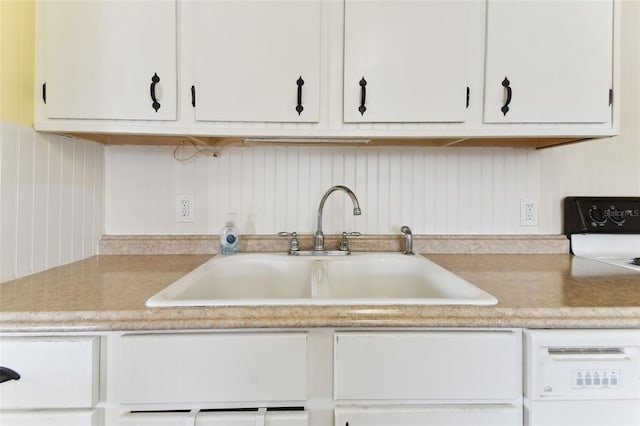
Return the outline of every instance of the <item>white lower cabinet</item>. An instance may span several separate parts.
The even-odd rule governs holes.
[[[522,426],[522,330],[474,330],[470,329],[342,331],[329,329],[299,331],[250,331],[125,334],[118,339],[119,368],[117,376],[120,413],[116,422],[121,426],[328,426],[428,426]]]
[[[77,335],[63,336],[1,336],[0,341],[0,365],[18,372],[21,378],[0,383],[0,426],[330,426],[486,426],[522,426],[522,331],[508,329],[362,330],[319,328],[302,330],[263,330],[136,332],[106,332],[98,336]]]
[[[522,421],[521,410],[514,406],[497,404],[493,405],[464,405],[455,405],[407,406],[378,406],[338,407],[335,411],[335,426],[425,426],[429,425],[446,426],[509,426],[520,425]]]
[[[472,331],[450,330],[444,331],[341,332],[335,334],[334,397],[339,405],[335,410],[335,426],[428,426],[522,426],[522,340],[520,331]]]
[[[319,328],[302,330],[251,330],[138,333],[104,332],[98,336],[78,335],[37,336],[28,334],[0,336],[0,366],[18,372],[21,378],[0,383],[0,426],[330,426],[523,426],[564,426],[575,423],[584,426],[636,426],[640,417],[638,394],[640,387],[638,330],[621,331],[486,329],[412,329],[362,330]],[[619,381],[604,388],[572,385],[577,373],[594,370],[614,372]],[[527,357],[527,384],[523,387],[523,333]]]

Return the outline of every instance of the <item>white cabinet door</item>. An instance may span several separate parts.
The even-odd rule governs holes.
[[[121,344],[121,368],[120,395],[122,403],[179,403],[204,402],[285,401],[304,401],[307,397],[307,351],[308,339],[306,333],[266,333],[199,333],[132,335],[123,336]]]
[[[176,120],[176,0],[132,0],[126,1],[90,0],[71,1],[53,1],[41,2],[45,15],[44,35],[41,39],[45,46],[46,113],[49,118],[159,120]]]
[[[347,425],[360,426],[426,426],[430,425],[445,426],[518,426],[522,424],[522,417],[521,410],[514,406],[506,404],[488,405],[443,405],[421,406],[361,406],[337,407],[335,411],[335,426],[343,426]]]
[[[214,121],[298,122],[315,122],[319,121],[320,37],[320,0],[248,1],[223,1],[194,2],[195,68],[195,103],[197,120]]]
[[[461,122],[465,121],[469,37],[480,37],[480,34],[468,34],[469,21],[473,19],[481,20],[482,16],[473,5],[473,1],[425,0],[411,1],[377,1],[345,0],[344,113],[344,122]]]
[[[516,123],[604,123],[610,121],[609,92],[612,86],[613,0],[576,1],[572,0],[489,0],[487,14],[487,38],[484,121],[491,123],[511,122]]]
[[[522,395],[522,366],[521,333],[506,331],[431,331],[426,332],[338,332],[335,337],[335,398],[339,400],[463,400],[468,401],[506,400],[518,398]]]

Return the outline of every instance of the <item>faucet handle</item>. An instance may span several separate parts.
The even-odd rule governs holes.
[[[350,236],[359,236],[362,234],[359,232],[343,232],[341,238],[339,248],[340,251],[350,251],[349,244],[347,237]]]
[[[402,253],[406,255],[414,255],[413,248],[413,235],[411,229],[407,226],[405,225],[401,227],[401,231],[404,235],[405,239],[405,249]]]
[[[289,253],[295,252],[299,251],[299,240],[296,232],[279,232],[277,235],[281,237],[291,237],[290,242]]]

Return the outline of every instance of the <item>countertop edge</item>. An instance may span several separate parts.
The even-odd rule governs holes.
[[[400,327],[417,328],[461,327],[468,328],[640,328],[640,307],[618,308],[547,308],[525,309],[493,307],[484,314],[479,307],[470,308],[458,307],[421,309],[411,306],[411,313],[402,313],[407,307],[354,306],[340,307],[344,312],[340,315],[332,311],[323,313],[323,309],[309,309],[303,306],[285,306],[287,315],[278,315],[255,312],[251,315],[246,315],[246,308],[225,307],[212,310],[186,309],[162,309],[151,311],[103,311],[11,313],[3,313],[0,328],[0,333],[19,332],[98,332],[121,331],[238,329],[249,328],[263,329],[282,328],[367,328],[371,327],[388,328]]]

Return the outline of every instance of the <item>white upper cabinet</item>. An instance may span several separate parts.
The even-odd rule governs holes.
[[[156,0],[152,2],[139,0],[119,1],[95,0],[77,0],[73,1],[54,1],[40,2],[45,9],[44,36],[39,38],[44,45],[46,105],[44,109],[48,118],[151,120],[176,120],[176,97],[177,73],[176,50],[176,0]]]
[[[480,36],[468,31],[470,20],[482,20],[482,13],[474,13],[473,1],[422,0],[410,1],[395,1],[345,0],[344,39],[344,122],[465,122],[468,60],[470,44],[468,38]]]
[[[36,102],[36,130],[73,134],[107,143],[174,143],[185,135],[201,138],[214,137],[229,143],[241,143],[246,138],[341,140],[372,140],[377,144],[415,143],[454,146],[544,146],[618,134],[620,110],[619,82],[615,79],[622,55],[618,52],[621,14],[618,0],[37,0],[37,82],[45,85],[46,102]],[[129,134],[151,136],[129,141]]]
[[[611,121],[611,109],[609,103],[609,92],[612,88],[613,40],[613,0],[576,1],[572,0],[487,0],[487,30],[484,119],[488,123],[605,123]]]
[[[301,122],[315,122],[319,121],[320,87],[320,0],[248,1],[199,1],[194,3],[195,71],[195,108],[196,120],[205,121]]]

